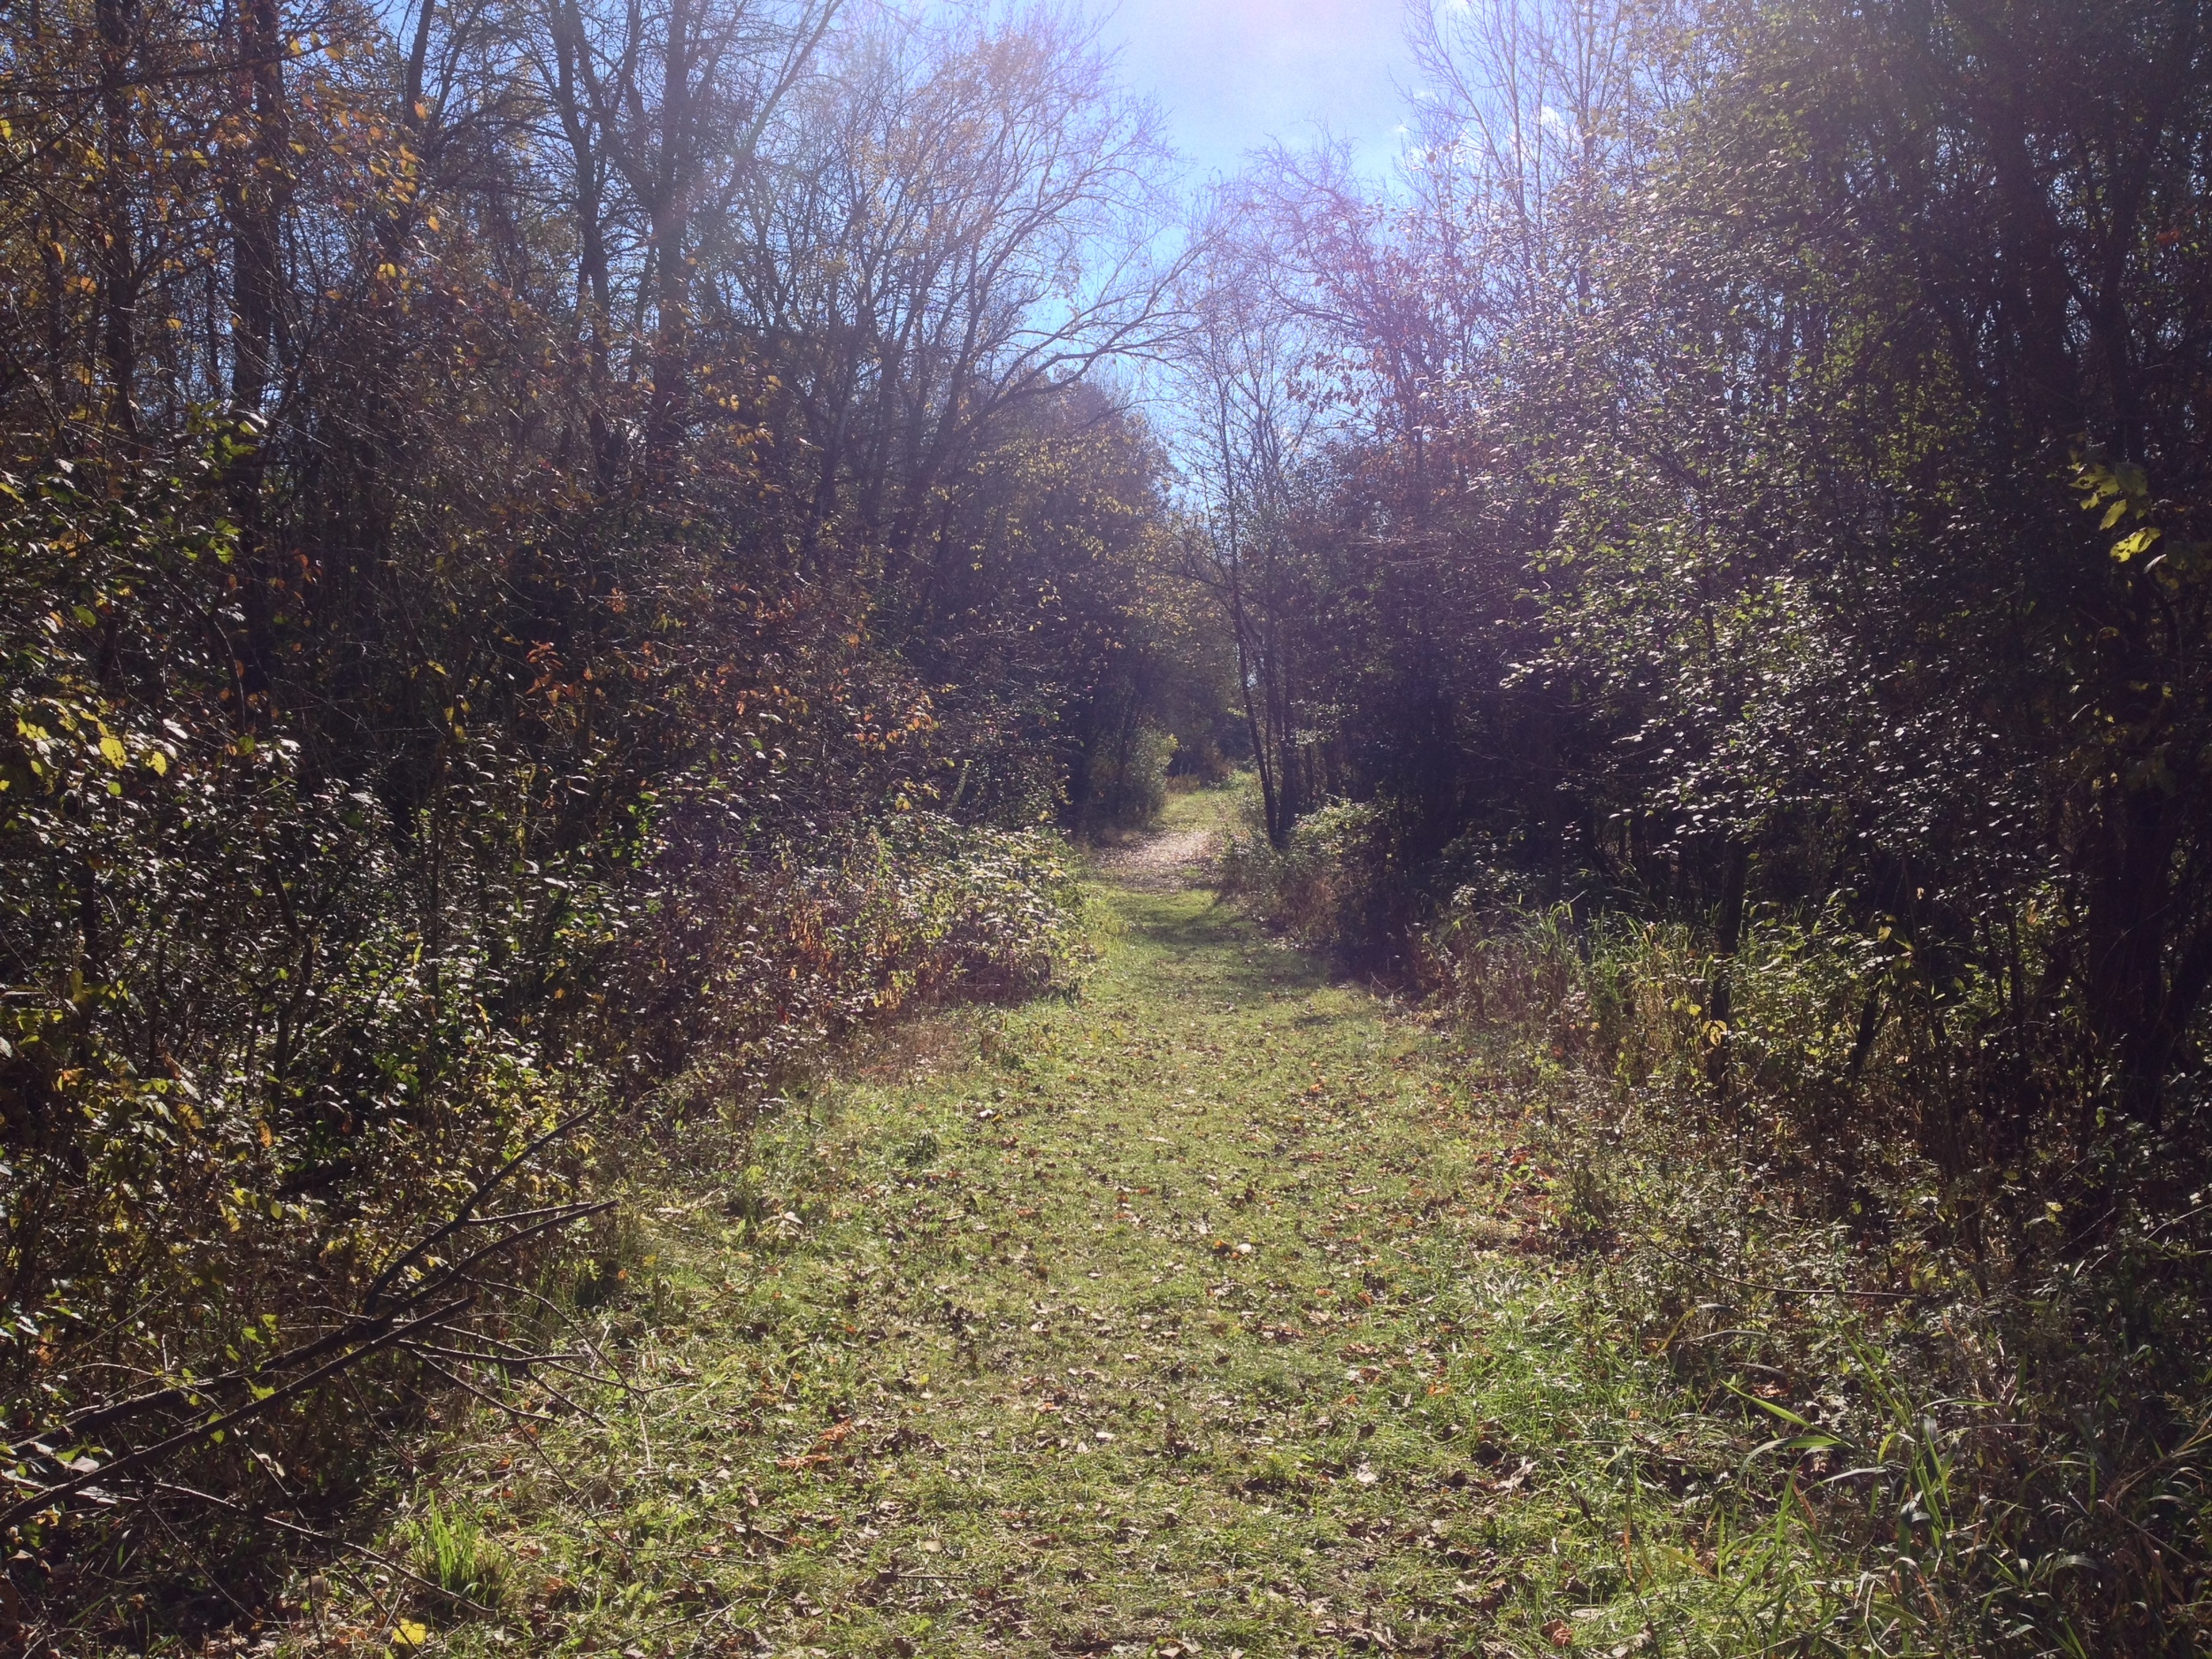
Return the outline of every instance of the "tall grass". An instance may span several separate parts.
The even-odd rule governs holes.
[[[2153,1148],[2086,1172],[2057,1112],[2039,1136],[2008,1145],[1989,1133],[1976,1100],[2001,1083],[1973,1037],[2003,1015],[2000,987],[1956,973],[1935,993],[1891,939],[1855,933],[1839,912],[1754,912],[1732,956],[1692,924],[1526,903],[1473,887],[1440,903],[1361,890],[1389,871],[1367,810],[1340,809],[1279,854],[1247,837],[1226,872],[1242,900],[1307,943],[1362,959],[1349,931],[1412,913],[1397,949],[1402,979],[1456,1035],[1484,1095],[1525,1111],[1557,1174],[1548,1240],[1611,1325],[1668,1363],[1702,1417],[1729,1425],[1740,1466],[1709,1489],[1715,1566],[1789,1612],[1778,1649],[1895,1655],[2194,1654],[2212,1650],[2212,1279],[2204,1193],[2172,1205]]]
[[[2058,1202],[2028,1198],[2022,1168],[1982,1164],[1927,1129],[1956,1122],[1959,1109],[1933,1023],[1897,985],[1882,955],[1827,916],[1755,918],[1734,958],[1723,960],[1689,926],[1620,918],[1580,922],[1565,907],[1475,912],[1460,907],[1423,938],[1435,1002],[1466,1034],[1471,1064],[1539,1106],[1562,1171],[1557,1243],[1583,1256],[1595,1293],[1714,1411],[1740,1425],[1747,1492],[1826,1586],[1834,1640],[1844,1648],[1893,1654],[2200,1653],[2212,1632],[2206,1482],[2212,1470],[2200,1218],[2129,1205],[2085,1254]],[[1902,1004],[1878,1023],[1863,1011],[1875,995]],[[1725,1020],[1713,1008],[1724,975],[1730,993]]]
[[[428,1585],[448,1595],[483,1605],[495,1604],[505,1593],[510,1569],[507,1555],[465,1507],[446,1508],[434,1493],[412,1528],[415,1540],[413,1563],[416,1572]]]

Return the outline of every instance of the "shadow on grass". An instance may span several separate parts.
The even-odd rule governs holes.
[[[1148,943],[1182,957],[1207,957],[1209,976],[1236,994],[1257,998],[1268,992],[1301,993],[1322,989],[1334,982],[1326,964],[1305,951],[1281,949],[1238,912],[1202,891],[1161,894],[1110,888],[1108,901],[1124,921]]]

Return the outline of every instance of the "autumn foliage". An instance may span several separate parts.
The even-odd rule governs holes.
[[[347,1493],[368,1448],[452,1371],[531,1351],[527,1310],[557,1288],[558,1220],[583,1215],[618,1143],[692,1113],[741,1116],[856,1024],[942,998],[1048,986],[1074,949],[1072,887],[1045,834],[1061,818],[1121,809],[1085,781],[1162,721],[1176,645],[1149,563],[1163,504],[1157,454],[1086,370],[1155,331],[1163,278],[1112,249],[1149,199],[1152,141],[1069,27],[1047,15],[927,29],[811,4],[417,8],[90,0],[10,10],[0,26],[0,1395],[9,1419],[5,1526],[63,1605],[96,1548],[118,1594],[183,1572],[157,1608],[253,1572],[227,1521],[274,1509],[306,1525]],[[184,1510],[209,1527],[196,1563],[160,1530]]]

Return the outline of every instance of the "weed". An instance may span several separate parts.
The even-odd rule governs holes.
[[[415,1571],[421,1578],[450,1596],[484,1606],[495,1604],[503,1595],[509,1571],[508,1558],[465,1508],[446,1508],[434,1493],[426,1501],[415,1531],[416,1541],[412,1554]]]

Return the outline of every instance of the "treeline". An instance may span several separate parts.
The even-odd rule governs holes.
[[[1187,418],[1210,532],[1205,571],[1233,617],[1263,790],[1263,833],[1238,873],[1280,918],[1350,959],[1540,1023],[1534,1065],[1665,1100],[1659,1150],[1716,1147],[1745,1171],[1708,1212],[1663,1218],[1692,1272],[1651,1335],[1672,1345],[1780,1274],[1776,1329],[1794,1318],[1783,1269],[1723,1260],[1755,1192],[1848,1242],[1847,1275],[1950,1357],[1912,1372],[1960,1461],[1947,1519],[1902,1506],[1861,1521],[1892,1548],[1867,1583],[1940,1582],[1869,1639],[1886,1650],[2190,1650],[2200,1639],[2204,1317],[2205,1041],[2212,976],[2212,14],[2194,0],[1557,4],[1480,0],[1418,13],[1417,144],[1400,187],[1377,192],[1329,156],[1286,156],[1227,192]],[[1831,1325],[1779,1343],[1795,1376],[1855,1371]],[[1726,1334],[1669,1349],[1726,1379]]]
[[[2197,5],[1716,6],[1694,14],[1497,5],[1446,9],[1425,37],[1425,141],[1405,198],[1371,199],[1322,159],[1286,163],[1233,210],[1258,231],[1226,256],[1199,377],[1214,562],[1245,658],[1271,839],[1333,797],[1373,803],[1392,856],[1441,895],[1489,870],[1528,896],[1703,918],[1724,955],[1762,910],[1826,907],[1872,941],[1850,1020],[1927,1045],[1921,1132],[1957,1166],[2011,1163],[2047,1131],[2110,1159],[2186,1135],[2212,961],[2212,682],[2205,671],[2207,427],[2212,396],[2212,99],[2206,19]]]
[[[882,8],[822,0],[427,1],[400,16],[341,0],[37,0],[0,22],[0,1396],[9,1420],[0,1522],[14,1560],[0,1622],[74,1636],[250,1606],[264,1514],[312,1531],[359,1476],[366,1447],[432,1388],[537,1352],[524,1311],[561,1302],[547,1228],[586,1215],[627,1126],[749,1109],[838,1032],[920,998],[1048,983],[1072,947],[1070,885],[1039,828],[1141,818],[1172,756],[1217,770],[1225,658],[1190,628],[1167,567],[1162,457],[1094,371],[1163,337],[1177,261],[1155,257],[1164,154],[1076,23],[1047,9],[917,26]]]

